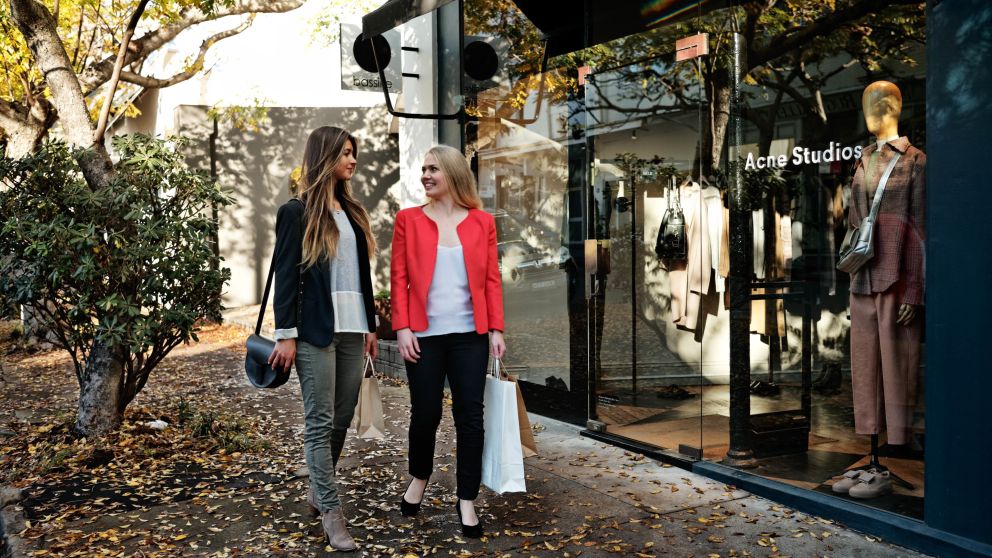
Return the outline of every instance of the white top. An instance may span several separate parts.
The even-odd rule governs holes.
[[[463,252],[461,245],[450,247],[438,245],[434,272],[427,299],[426,310],[429,328],[420,332],[415,332],[415,336],[422,337],[458,333],[475,332],[474,316]]]
[[[332,211],[339,234],[339,238],[335,257],[328,262],[329,270],[331,298],[334,310],[334,332],[368,333],[369,329],[361,287],[356,235],[346,214],[342,211]]]

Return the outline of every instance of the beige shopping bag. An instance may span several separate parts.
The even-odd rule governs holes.
[[[367,355],[359,397],[351,425],[356,431],[359,438],[366,439],[380,439],[385,437],[385,428],[382,401],[371,355]]]
[[[535,456],[537,455],[537,448],[518,381],[517,377],[506,373],[502,366],[502,362],[496,359],[493,363],[495,369],[501,379],[513,382],[515,386],[517,405],[516,403],[522,453],[524,458]]]
[[[537,449],[530,423],[524,403],[520,386],[515,377],[509,376],[516,385],[517,410],[520,435],[523,457],[525,458],[537,455]]]

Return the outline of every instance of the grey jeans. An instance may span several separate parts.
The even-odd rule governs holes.
[[[340,506],[335,478],[335,467],[343,448],[346,436],[357,402],[362,379],[364,343],[364,335],[360,333],[336,333],[329,347],[319,348],[302,341],[297,341],[296,366],[301,386],[305,411],[304,443],[306,460],[310,474],[310,481],[316,496],[317,506],[322,513]]]

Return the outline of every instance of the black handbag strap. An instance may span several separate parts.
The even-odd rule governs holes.
[[[260,335],[272,281],[274,274],[275,248],[270,262],[266,283],[254,333]],[[299,291],[297,295],[296,315],[297,319],[297,324],[299,324],[300,311],[302,294],[302,267],[300,271]],[[294,197],[291,201],[296,201],[302,205],[302,201]],[[303,227],[303,220],[301,220],[301,230]]]
[[[672,174],[666,187],[667,206],[667,210],[678,214],[682,214],[682,209],[680,195],[680,189],[677,183],[677,178]]]

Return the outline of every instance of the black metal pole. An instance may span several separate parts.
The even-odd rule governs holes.
[[[739,162],[739,148],[743,143],[741,81],[744,69],[745,44],[743,36],[736,32],[733,36],[731,77],[732,89],[730,108],[731,113],[728,125],[729,146],[728,161],[730,197],[730,267],[729,288],[731,301],[730,318],[730,444],[724,463],[739,467],[748,467],[756,464],[751,446],[750,433],[750,396],[748,387],[750,379],[750,279],[752,274],[751,215],[744,206],[744,189],[742,168]]]
[[[630,253],[631,263],[631,320],[632,396],[633,404],[636,406],[638,392],[637,387],[637,268],[638,242],[636,222],[637,216],[637,203],[636,180],[632,172],[629,178],[630,183],[631,217],[631,231],[630,235],[631,247]]]

